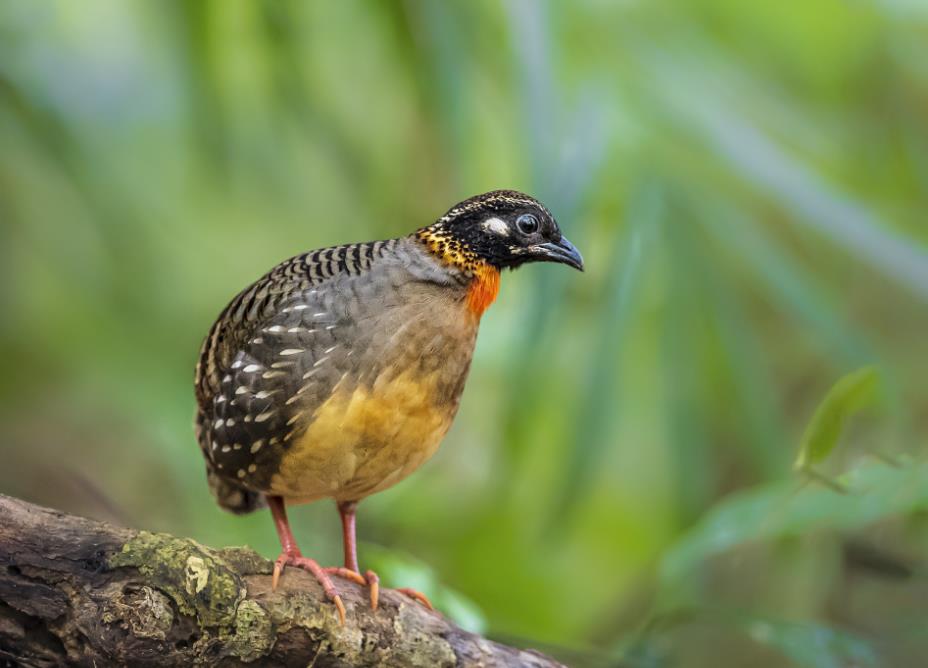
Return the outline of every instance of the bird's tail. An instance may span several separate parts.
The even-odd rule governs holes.
[[[220,475],[213,465],[208,455],[205,423],[206,419],[202,411],[198,410],[195,419],[195,432],[206,461],[206,471],[208,486],[219,506],[225,510],[235,514],[245,514],[266,506],[264,495],[247,489]]]
[[[211,464],[207,463],[206,469],[208,485],[217,503],[225,510],[235,514],[245,514],[266,506],[264,495],[244,488],[220,476]]]

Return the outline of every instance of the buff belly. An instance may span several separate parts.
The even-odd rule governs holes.
[[[380,377],[370,385],[342,386],[308,418],[309,423],[282,460],[278,471],[271,479],[269,493],[285,497],[289,503],[302,503],[328,497],[341,501],[358,500],[395,484],[414,471],[434,454],[451,423],[457,408],[457,399],[436,403],[435,398],[444,394],[435,390],[440,382],[440,371],[425,375],[406,372],[390,378]]]

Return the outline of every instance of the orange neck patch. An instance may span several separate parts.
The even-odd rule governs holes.
[[[500,284],[500,271],[494,267],[484,263],[474,271],[474,276],[468,291],[467,303],[469,311],[479,318],[494,301],[498,295]]]

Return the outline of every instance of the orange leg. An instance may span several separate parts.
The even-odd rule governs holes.
[[[357,557],[356,534],[356,514],[357,502],[339,502],[337,505],[342,522],[343,534],[344,568],[331,568],[323,569],[328,573],[332,573],[355,581],[359,578],[370,587],[370,597],[372,609],[376,610],[379,602],[380,580],[377,574],[371,570],[367,570],[361,577]],[[406,588],[396,590],[420,602],[430,609],[434,609],[428,598],[419,592]]]
[[[282,552],[275,562],[272,580],[272,589],[276,589],[281,575],[285,567],[289,565],[304,569],[312,574],[322,586],[326,595],[336,606],[341,624],[344,625],[346,613],[344,604],[328,574],[315,560],[304,557],[297,546],[288,522],[284,501],[280,496],[268,496],[267,501],[271,511],[282,548]],[[364,579],[352,572],[348,578],[359,582],[359,584],[367,584]]]

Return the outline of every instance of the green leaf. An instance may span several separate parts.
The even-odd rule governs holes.
[[[816,410],[802,437],[800,449],[794,466],[796,470],[805,471],[810,466],[824,461],[836,446],[847,420],[863,408],[872,404],[876,397],[879,380],[879,371],[876,367],[868,366],[844,376],[832,387]]]
[[[661,589],[668,594],[676,593],[694,569],[707,558],[748,542],[777,539],[827,527],[833,530],[852,530],[861,528],[887,517],[928,510],[928,462],[907,460],[899,467],[875,463],[860,466],[840,477],[839,481],[850,493],[842,495],[834,494],[831,490],[816,486],[806,486],[796,492],[794,481],[779,481],[728,496],[711,509],[697,525],[680,539],[663,557],[660,568]]]

